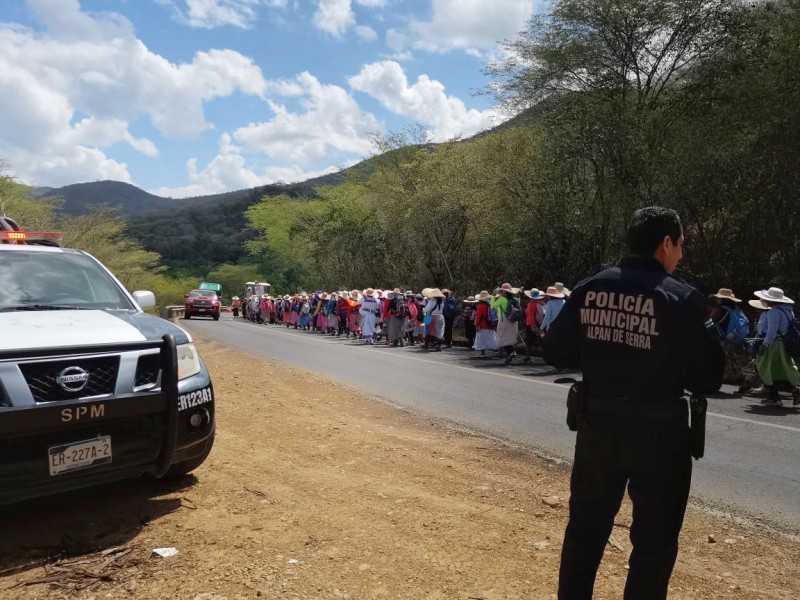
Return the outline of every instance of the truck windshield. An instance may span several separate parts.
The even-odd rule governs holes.
[[[117,283],[91,258],[82,254],[66,252],[62,253],[34,251],[3,252],[0,262],[0,311],[14,310],[83,309],[111,309],[134,310],[133,306]]]

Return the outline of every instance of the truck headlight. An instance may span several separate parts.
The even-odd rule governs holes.
[[[199,373],[201,369],[199,356],[194,345],[190,343],[177,345],[178,379],[181,380]]]

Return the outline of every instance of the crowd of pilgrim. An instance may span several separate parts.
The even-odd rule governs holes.
[[[526,361],[562,308],[570,291],[560,282],[542,292],[535,288],[526,290],[505,283],[491,292],[484,290],[459,302],[449,289],[425,288],[421,292],[373,289],[327,292],[302,293],[274,297],[268,294],[241,300],[237,297],[233,298],[232,311],[235,319],[246,319],[258,323],[282,325],[311,332],[362,340],[368,345],[379,343],[393,346],[420,345],[423,349],[436,351],[453,346],[453,330],[457,323],[462,325],[469,346],[485,356],[487,351],[499,353],[508,364],[513,361],[518,343],[525,344]]]
[[[235,319],[245,319],[261,324],[274,324],[321,334],[363,340],[367,346],[381,343],[392,346],[419,345],[424,349],[437,351],[453,346],[453,326],[461,325],[469,347],[485,356],[487,352],[495,352],[508,364],[512,362],[518,348],[524,347],[526,363],[560,312],[571,292],[562,283],[557,282],[544,290],[516,288],[506,282],[489,293],[487,289],[458,301],[449,289],[425,288],[421,292],[373,289],[327,292],[302,293],[274,297],[268,294],[244,299],[233,298],[232,311]],[[780,391],[791,393],[794,405],[800,405],[800,378],[796,361],[784,340],[794,324],[793,300],[775,287],[754,292],[755,298],[748,302],[748,315],[741,310],[742,301],[729,289],[724,288],[709,297],[709,328],[718,336],[727,356],[727,382],[739,384],[741,392],[761,392],[765,394],[764,404],[781,405]]]

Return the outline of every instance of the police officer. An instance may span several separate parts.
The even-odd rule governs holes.
[[[691,440],[684,389],[699,395],[719,390],[724,364],[723,352],[707,328],[702,296],[692,287],[671,275],[682,258],[684,240],[681,222],[675,210],[649,206],[634,213],[625,237],[630,254],[615,266],[602,271],[580,283],[543,340],[543,356],[548,363],[560,368],[581,368],[583,375],[577,422],[577,438],[571,482],[570,515],[562,550],[558,599],[563,600],[591,599],[596,573],[627,486],[633,506],[633,520],[629,536],[633,545],[624,597],[628,600],[654,600],[666,598],[669,580],[677,556],[679,535],[688,499],[691,476]]]

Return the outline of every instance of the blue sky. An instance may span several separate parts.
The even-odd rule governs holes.
[[[481,70],[486,61],[500,56],[499,40],[515,37],[533,13],[542,9],[540,0],[3,0],[0,4],[0,112],[0,156],[6,173],[29,185],[52,186],[106,179],[125,181],[164,196],[181,197],[215,193],[281,181],[299,181],[353,164],[373,153],[372,136],[400,131],[419,123],[432,141],[471,136],[508,118],[485,96],[474,95],[489,83]]]

